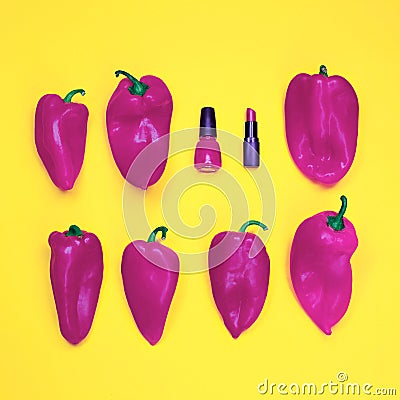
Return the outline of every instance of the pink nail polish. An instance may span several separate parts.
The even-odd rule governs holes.
[[[221,155],[219,143],[217,141],[216,121],[214,108],[210,107],[203,107],[201,111],[200,123],[199,140],[196,146],[194,161],[195,168],[200,172],[207,172],[205,173],[216,172],[221,166]]]

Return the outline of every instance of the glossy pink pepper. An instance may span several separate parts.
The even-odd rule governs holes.
[[[81,169],[83,162],[85,150],[87,132],[88,110],[85,105],[71,102],[73,96],[78,93],[84,96],[85,92],[81,89],[77,89],[72,91],[66,95],[64,99],[55,94],[48,94],[42,97],[37,104],[35,116],[35,142],[38,153],[51,179],[56,186],[62,190],[68,190],[72,189]]]
[[[68,231],[51,233],[48,240],[51,248],[50,276],[59,322],[60,330],[64,338],[71,344],[79,344],[88,334],[92,324],[98,301],[103,275],[103,257],[101,243],[95,234],[79,230],[78,226],[72,225]]]
[[[155,345],[160,339],[162,335],[169,310],[175,291],[178,280],[179,272],[179,258],[175,252],[162,244],[155,241],[157,233],[161,231],[163,241],[166,236],[167,228],[162,226],[155,229],[150,235],[147,242],[142,240],[137,240],[131,243],[125,248],[122,259],[121,271],[126,298],[132,314],[138,328],[144,337],[151,345]]]
[[[341,196],[342,205],[338,214],[332,211],[322,212],[311,217],[302,222],[295,233],[292,245],[290,259],[290,272],[294,290],[301,305],[305,311],[317,326],[327,335],[331,335],[331,328],[342,319],[348,308],[352,291],[352,273],[350,260],[358,245],[358,241],[355,229],[352,223],[343,216],[347,206],[347,200],[345,196]]]
[[[303,73],[294,77],[290,83],[286,93],[285,110],[286,137],[290,153],[295,163],[302,173],[312,180],[325,184],[335,184],[344,177],[353,163],[357,145],[359,108],[357,96],[351,84],[344,78],[340,76],[334,76],[328,77],[326,66],[321,66],[320,73],[311,76]]]
[[[226,327],[233,337],[236,338],[256,321],[264,305],[268,290],[270,270],[270,260],[263,243],[257,235],[245,231],[248,226],[255,224],[266,230],[266,226],[259,222],[251,220],[242,225],[239,232],[228,231],[217,234],[212,240],[208,256],[209,273],[213,296],[217,307]]]
[[[113,156],[117,166],[125,179],[133,185],[144,189],[156,183],[163,174],[168,157],[170,125],[173,107],[172,97],[166,85],[160,78],[150,75],[142,77],[139,81],[125,71],[116,71],[117,78],[121,73],[127,77],[121,80],[109,101],[106,114],[106,120],[109,140]],[[137,157],[141,152],[147,148],[145,156]]]

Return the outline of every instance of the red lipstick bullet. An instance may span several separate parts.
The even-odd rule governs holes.
[[[256,120],[256,113],[253,109],[249,108],[247,108],[246,115],[246,121],[251,122],[257,121]]]

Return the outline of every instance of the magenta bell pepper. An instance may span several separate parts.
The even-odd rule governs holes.
[[[134,186],[144,189],[156,183],[163,174],[168,157],[170,125],[173,107],[172,97],[166,85],[160,78],[150,75],[142,77],[139,81],[125,71],[115,71],[117,77],[121,74],[127,77],[120,82],[109,101],[106,116],[108,135],[112,153],[118,168],[125,179]],[[146,149],[142,157],[138,155]]]
[[[330,335],[332,326],[339,322],[346,312],[350,301],[352,290],[352,273],[350,260],[358,245],[358,241],[355,229],[352,223],[343,216],[347,206],[347,200],[345,196],[341,196],[342,205],[338,214],[332,211],[324,211],[309,218],[302,222],[296,231],[291,248],[290,263],[290,272],[294,290],[301,305],[305,311],[313,321],[326,335]]]
[[[326,66],[320,66],[320,73],[311,76],[303,73],[294,77],[290,83],[286,93],[285,110],[286,138],[291,155],[295,163],[302,173],[312,180],[325,184],[335,184],[345,176],[352,164],[356,151],[358,131],[358,118],[359,108],[357,96],[351,84],[341,76],[334,76],[328,77]]]
[[[214,300],[227,329],[235,340],[245,330],[249,328],[257,319],[265,302],[268,290],[270,270],[270,261],[263,243],[257,235],[245,231],[247,227],[253,224],[260,226],[264,231],[268,228],[260,222],[251,220],[242,225],[239,232],[221,232],[214,237],[211,243],[208,256],[209,273]]]
[[[71,344],[77,344],[85,338],[90,330],[96,309],[103,277],[103,257],[101,244],[96,235],[79,229],[76,225],[72,225],[68,231],[51,233],[48,240],[51,248],[50,275],[51,281],[59,322],[60,330],[64,338]]]
[[[85,92],[82,88],[72,91],[66,95],[64,99],[55,94],[47,94],[40,99],[37,105],[35,117],[35,142],[38,153],[51,179],[56,186],[62,190],[68,190],[72,189],[81,169],[84,157],[87,133],[88,111],[87,107],[83,104],[72,103],[71,100],[74,95],[78,93],[84,96]]]
[[[155,229],[150,235],[147,241],[137,240],[131,243],[125,248],[122,259],[121,269],[124,288],[128,304],[138,328],[144,337],[151,345],[155,345],[160,339],[162,335],[172,299],[174,295],[179,275],[179,259],[176,253],[170,249],[155,241],[157,233],[161,230],[163,241],[166,236],[167,228],[162,226]]]

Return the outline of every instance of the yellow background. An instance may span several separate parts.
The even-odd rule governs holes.
[[[339,371],[345,371],[353,382],[370,382],[376,387],[397,387],[399,392],[400,289],[398,183],[400,137],[399,122],[399,7],[397,1],[240,1],[121,1],[117,2],[79,1],[26,1],[4,2],[0,19],[2,43],[1,82],[2,257],[0,283],[0,399],[9,399],[253,399],[260,398],[256,387],[265,377],[274,382],[323,382],[334,379]],[[210,104],[216,108],[219,128],[242,135],[244,107],[251,106],[257,111],[264,158],[274,181],[277,199],[276,223],[267,246],[271,259],[271,278],[267,301],[259,320],[236,341],[229,336],[215,310],[206,273],[181,276],[161,343],[153,348],[141,337],[126,306],[120,276],[120,257],[129,239],[125,229],[121,207],[123,181],[111,157],[105,129],[105,106],[118,81],[113,70],[126,69],[137,76],[152,74],[162,77],[172,91],[175,107],[171,129],[176,130],[197,125],[200,107]],[[360,101],[359,145],[352,169],[340,183],[328,190],[310,182],[296,169],[287,150],[284,133],[283,110],[284,93],[291,78],[299,72],[315,73],[323,62],[331,73],[345,76],[354,86]],[[349,200],[347,216],[356,226],[360,244],[353,258],[354,292],[348,313],[327,338],[307,318],[292,295],[288,277],[288,254],[293,233],[304,218],[326,209],[338,209],[340,194],[346,194]],[[99,235],[104,249],[105,275],[96,316],[89,338],[78,347],[71,347],[59,334],[48,274],[49,254],[47,238],[51,231],[66,229],[72,222]],[[62,193],[53,186],[36,153],[33,140],[33,117],[37,101],[44,93],[65,93],[82,86],[88,95],[74,100],[85,103],[90,111],[87,148],[83,167],[73,192]],[[182,202],[182,213],[189,215],[190,202]],[[174,247],[173,237],[164,244]]]

